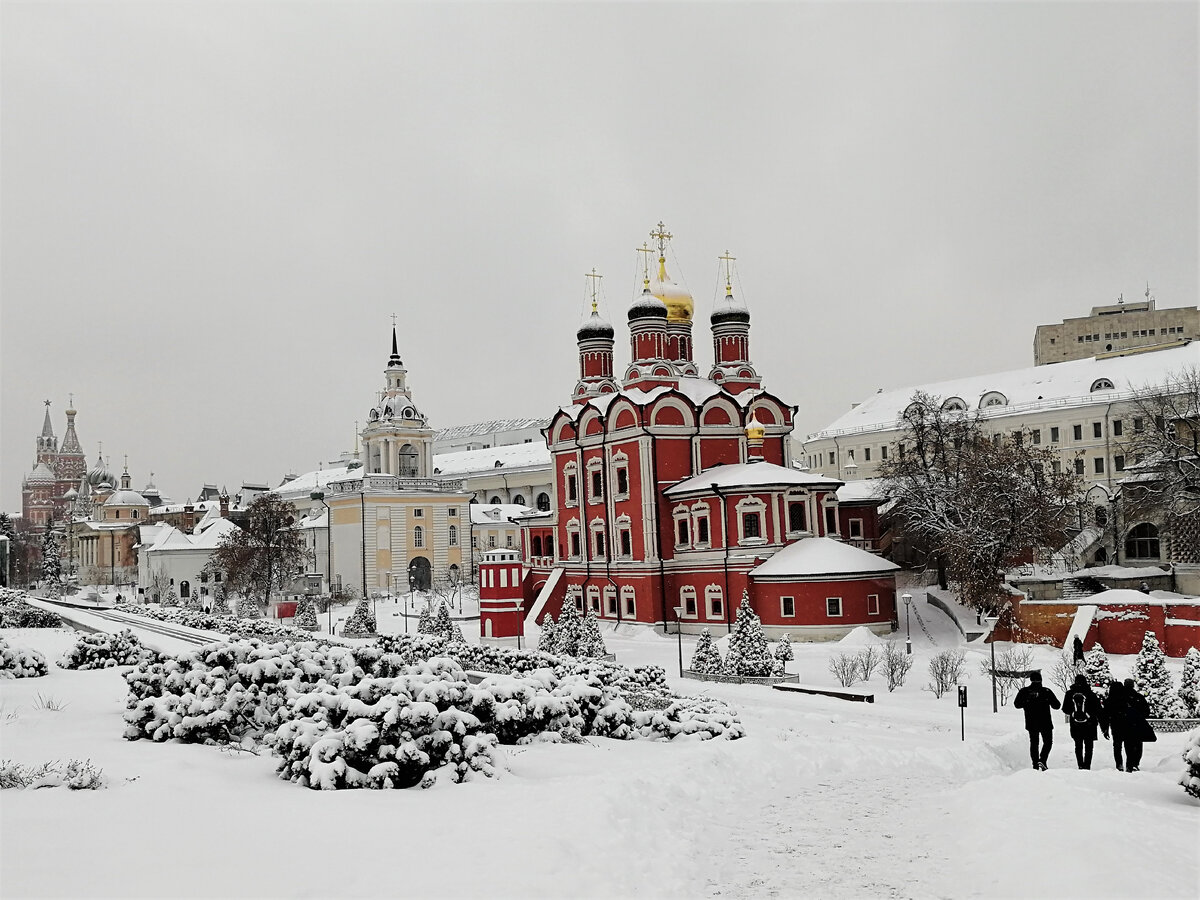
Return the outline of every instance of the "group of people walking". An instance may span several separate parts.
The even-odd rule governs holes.
[[[1133,679],[1110,682],[1104,698],[1096,693],[1083,675],[1078,675],[1061,703],[1053,691],[1043,685],[1040,671],[1028,674],[1030,683],[1017,693],[1014,706],[1024,711],[1026,729],[1029,733],[1031,762],[1034,769],[1045,770],[1053,741],[1053,710],[1061,710],[1067,718],[1079,769],[1090,769],[1098,730],[1112,742],[1116,769],[1130,772],[1138,771],[1145,742],[1157,739],[1148,719],[1150,712],[1148,701],[1135,687]]]

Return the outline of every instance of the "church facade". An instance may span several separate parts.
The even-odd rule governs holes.
[[[656,278],[646,271],[641,294],[628,310],[632,357],[619,378],[614,370],[614,330],[595,308],[577,333],[580,373],[570,401],[553,415],[545,431],[555,477],[553,509],[522,519],[527,613],[535,622],[571,603],[610,622],[665,627],[670,622],[687,631],[731,629],[744,593],[773,638],[786,632],[799,639],[833,639],[862,624],[877,632],[891,631],[895,617],[894,565],[842,538],[845,525],[836,494],[842,482],[793,467],[788,449],[795,408],[764,388],[750,356],[750,311],[734,297],[726,255],[726,295],[712,313],[713,363],[703,376],[692,352],[693,299],[667,274],[665,252],[670,236],[661,225],[652,234],[658,245]]]

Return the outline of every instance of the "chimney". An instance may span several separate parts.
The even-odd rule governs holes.
[[[219,499],[220,506],[219,506],[221,518],[228,518],[229,510],[229,495],[226,493],[222,493]]]
[[[195,509],[190,501],[184,505],[183,510],[182,528],[180,529],[185,533],[190,534],[194,531],[195,523]]]

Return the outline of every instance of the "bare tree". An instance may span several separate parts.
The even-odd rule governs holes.
[[[958,684],[964,674],[965,664],[965,652],[960,650],[944,650],[935,655],[930,661],[928,669],[931,681],[927,687],[938,699]]]
[[[842,687],[850,687],[858,680],[860,672],[859,662],[857,654],[837,653],[830,657],[828,668]]]
[[[175,589],[171,579],[161,567],[152,572],[148,587],[152,601],[167,606],[174,605]]]
[[[1005,650],[996,656],[996,686],[1000,704],[1005,705],[1010,697],[1021,687],[1024,677],[1023,673],[1033,667],[1033,651],[1025,646]],[[992,677],[992,667],[990,658],[981,660],[980,671],[987,679]]]
[[[895,528],[927,551],[932,561],[944,560],[964,604],[993,613],[999,607],[1004,572],[1023,553],[1053,548],[1064,542],[1067,529],[1078,521],[1079,479],[1073,472],[1059,469],[1057,452],[1034,444],[1026,432],[991,432],[979,413],[945,408],[938,397],[918,391],[902,416],[902,435],[888,459],[879,466],[886,494],[894,499]]]
[[[1159,517],[1170,531],[1172,557],[1179,562],[1200,562],[1200,367],[1191,366],[1169,374],[1163,383],[1138,390],[1131,404],[1132,423],[1126,423],[1126,439],[1121,445],[1132,464],[1126,464],[1130,472],[1122,493],[1127,515]]]
[[[229,532],[214,551],[205,571],[210,574],[219,571],[231,590],[258,604],[260,610],[267,605],[272,591],[281,589],[291,583],[311,557],[302,533],[293,527],[298,513],[293,505],[274,494],[267,493],[259,496],[249,507],[247,527]],[[239,602],[239,615],[243,605]]]
[[[883,660],[883,652],[878,646],[869,645],[858,651],[855,658],[857,663],[861,680],[869,681],[874,672],[878,669]]]
[[[890,640],[884,644],[882,665],[889,692],[893,692],[898,687],[903,686],[907,675],[913,664],[913,658],[897,640]]]

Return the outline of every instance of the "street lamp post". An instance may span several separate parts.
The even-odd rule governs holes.
[[[912,599],[912,595],[906,592],[902,596],[906,609],[906,655],[912,655],[911,630],[911,622],[910,615]]]
[[[683,677],[682,628],[681,620],[686,608],[682,606],[672,608],[676,616],[677,630],[678,660],[679,664],[679,678]]]
[[[993,707],[993,712],[998,714],[997,683],[994,628],[1000,617],[985,617],[985,622],[991,626],[990,638],[991,666],[991,680]]]

